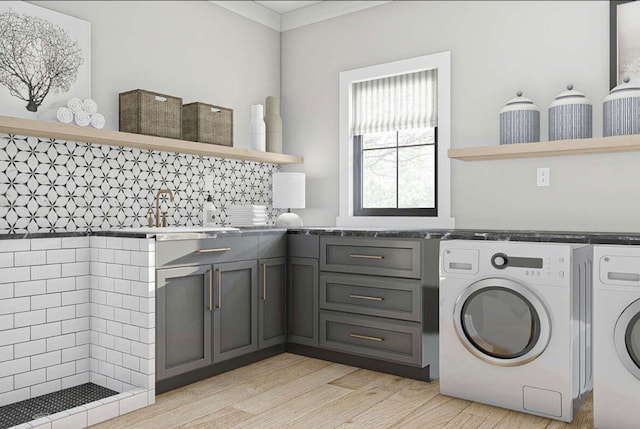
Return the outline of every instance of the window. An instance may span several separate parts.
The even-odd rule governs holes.
[[[436,192],[437,188],[436,162],[437,142],[437,128],[428,127],[377,133],[368,133],[354,137],[354,214],[358,216],[437,216]]]
[[[453,220],[450,216],[450,167],[447,152],[450,145],[450,53],[445,52],[426,56],[347,71],[340,74],[340,153],[340,215],[337,219],[337,226],[434,227],[453,228]]]
[[[359,216],[437,216],[436,193],[436,173],[437,79],[437,69],[433,69],[352,83],[352,124],[354,164],[354,215]]]

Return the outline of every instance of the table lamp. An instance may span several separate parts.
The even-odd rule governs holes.
[[[279,172],[273,174],[273,208],[286,208],[287,212],[280,215],[276,220],[276,227],[303,227],[302,219],[296,214],[290,211],[291,208],[305,208],[305,174],[296,172]]]

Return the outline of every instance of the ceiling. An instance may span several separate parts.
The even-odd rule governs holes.
[[[254,1],[282,15],[283,14],[288,12],[306,7],[321,2],[319,1]]]
[[[233,12],[281,32],[355,12],[386,3],[393,0],[381,1],[349,1],[345,0],[301,1],[250,1],[208,0],[213,4],[227,9]]]

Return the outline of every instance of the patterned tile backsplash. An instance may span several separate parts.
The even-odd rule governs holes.
[[[163,200],[161,210],[168,212],[168,224],[176,226],[201,226],[201,208],[206,198],[204,181],[207,175],[214,176],[212,197],[218,212],[218,223],[224,227],[227,223],[227,209],[234,204],[258,204],[267,206],[268,224],[274,223],[279,211],[272,208],[271,186],[273,173],[279,170],[279,165],[155,151],[4,134],[0,133],[0,234],[100,230],[146,226],[149,211],[154,210],[156,192],[161,189],[171,189],[175,195],[174,201]]]

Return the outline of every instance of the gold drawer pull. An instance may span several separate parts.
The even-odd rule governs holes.
[[[351,332],[350,337],[355,338],[368,340],[372,341],[381,342],[385,340],[383,338],[367,336],[353,333],[352,334]]]
[[[228,247],[227,248],[223,248],[205,249],[199,249],[194,252],[198,253],[213,253],[229,251],[232,249]]]
[[[379,260],[384,259],[384,256],[374,255],[367,255],[353,254],[348,255],[352,258],[361,259],[375,259]]]
[[[360,299],[374,301],[382,301],[385,299],[381,297],[376,297],[366,296],[362,295],[350,294],[350,298],[356,299]]]
[[[267,297],[267,275],[266,271],[267,267],[267,264],[262,264],[263,266],[263,293],[262,300],[265,301],[266,301]]]
[[[213,308],[213,270],[206,270],[209,274],[209,305],[208,310],[212,310]]]
[[[222,308],[222,295],[221,291],[222,287],[222,273],[221,269],[217,269],[218,285],[218,303],[217,308],[220,309]]]

